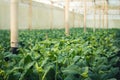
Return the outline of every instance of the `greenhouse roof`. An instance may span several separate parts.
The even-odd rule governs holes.
[[[97,10],[101,10],[105,9],[105,5],[106,6],[108,6],[109,12],[107,13],[118,15],[120,14],[120,0],[86,0],[87,14],[91,14],[93,12],[94,8]],[[83,14],[84,10],[84,0],[69,0],[70,4],[69,7],[70,11],[72,11]],[[51,4],[51,3],[55,6],[62,8],[64,8],[65,4],[65,0],[32,0],[34,1],[43,3],[47,4]],[[107,2],[107,5],[106,4]]]
[[[91,8],[91,10],[95,8],[99,10],[100,9],[104,9],[105,4],[104,6],[104,4],[108,3],[108,9],[111,10],[120,10],[120,0],[86,0],[86,5],[88,10],[90,10]],[[78,12],[83,11],[84,7],[84,1],[82,0],[70,0],[70,4],[69,7],[70,5],[70,10],[75,10],[73,11]],[[43,3],[48,4],[54,3],[53,4],[53,5],[59,7],[64,8],[65,4],[65,0],[32,0],[34,1]]]
[[[120,0],[86,0],[86,4],[87,12],[88,16],[90,14],[94,14],[94,9],[96,9],[96,15],[98,13],[99,15],[99,10],[101,10],[101,11],[105,9],[105,6],[109,6],[108,7],[108,11],[109,9],[108,14],[111,15],[120,15]],[[70,3],[69,6],[70,11],[73,11],[77,13],[83,14],[84,12],[85,5],[84,4],[84,0],[69,0]],[[54,4],[52,5],[60,8],[64,8],[65,6],[65,0],[31,0],[34,2],[43,3],[49,5]],[[28,0],[19,0],[26,3],[27,3],[30,1]],[[8,0],[3,0],[6,1],[10,1]],[[107,2],[107,5],[106,4]]]

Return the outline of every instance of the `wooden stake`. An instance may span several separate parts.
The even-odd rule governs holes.
[[[17,16],[18,12],[18,0],[11,0],[11,4],[10,7],[11,5],[10,10],[10,14],[11,12],[10,17],[10,22],[11,20],[10,24],[11,36],[11,42],[10,40],[11,44],[11,49],[12,53],[17,54],[18,52],[17,53],[18,43],[18,14]]]
[[[69,36],[69,0],[64,0],[66,1],[65,10],[65,32],[66,36]]]
[[[86,32],[86,0],[84,0],[84,32]]]
[[[29,28],[27,29],[31,30],[32,28],[32,0],[29,0],[29,14],[28,12],[29,18],[28,20],[29,24]]]

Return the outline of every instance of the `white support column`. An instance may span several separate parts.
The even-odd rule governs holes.
[[[108,30],[108,2],[106,0],[106,9],[105,7],[106,11],[106,26]]]
[[[73,29],[75,26],[75,14],[74,9],[72,10],[73,16]]]
[[[84,0],[84,32],[86,32],[86,0]]]
[[[93,32],[95,32],[96,26],[96,6],[94,1],[94,21]]]
[[[81,17],[81,10],[82,6],[83,5],[79,4],[80,8],[79,6],[79,27],[81,27],[81,20],[82,22]],[[82,2],[81,0],[80,2]]]
[[[105,16],[104,18],[105,14],[105,3],[103,3],[103,21],[102,19],[103,23],[103,28],[104,30],[104,25],[105,21],[104,23],[105,18],[104,20]]]
[[[17,53],[18,43],[18,0],[11,0],[11,5],[10,10],[11,14],[10,15],[10,22],[11,20],[10,24],[11,36],[11,42],[10,40],[11,44],[11,49],[12,53]]]
[[[50,21],[50,28],[52,31],[53,27],[53,1],[51,1],[51,8]]]
[[[65,0],[65,4],[66,2],[65,7],[65,32],[66,36],[69,36],[69,0]]]
[[[64,28],[66,23],[65,22],[65,6],[63,6],[64,10],[63,12],[64,18],[64,23],[63,26],[64,24]]]
[[[79,12],[79,17],[78,24],[79,22],[79,27],[81,27],[81,16]]]
[[[28,22],[29,26],[28,24],[29,28],[27,29],[31,30],[32,28],[32,0],[29,0],[29,9],[28,13],[29,17],[28,21],[29,23]]]
[[[101,8],[99,11],[99,21],[98,19],[99,23],[99,29],[101,29]]]

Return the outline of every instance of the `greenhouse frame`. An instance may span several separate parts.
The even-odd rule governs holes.
[[[0,80],[120,80],[120,0],[0,0]]]

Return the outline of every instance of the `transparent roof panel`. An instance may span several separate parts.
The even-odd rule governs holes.
[[[120,13],[120,0],[86,0],[86,3],[87,13],[90,14],[91,13],[92,15],[91,11],[92,13],[95,7],[96,10],[103,10],[106,5],[105,6],[106,2],[109,10],[110,10],[109,13]],[[82,13],[84,12],[84,7],[85,9],[84,2],[85,0],[69,0],[69,7],[70,11],[73,11],[74,9],[75,12]],[[53,6],[58,6],[56,7],[64,8],[65,4],[65,0],[32,0],[34,1],[43,3],[48,4],[54,3],[53,4]]]
[[[115,7],[116,8],[120,8],[120,0],[86,0],[87,7],[88,6],[94,6],[94,3],[97,7],[99,5],[103,6],[105,2],[107,2],[109,6]],[[57,4],[59,6],[65,6],[65,0],[34,0],[32,1],[41,2],[47,4],[51,4],[52,1],[54,3],[52,4]],[[69,4],[70,8],[74,8],[73,7],[77,8],[81,6],[82,7],[84,7],[84,0],[69,0],[70,4],[70,6]]]

